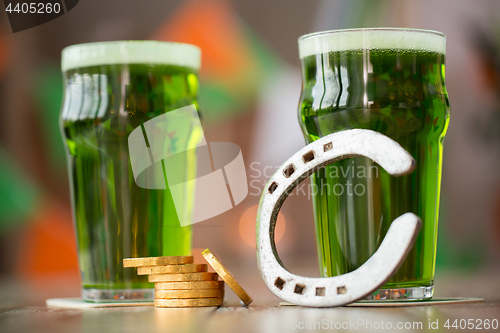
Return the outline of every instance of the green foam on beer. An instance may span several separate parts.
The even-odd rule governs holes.
[[[352,50],[371,49],[377,49],[379,50],[390,49],[433,52],[438,53],[445,54],[446,36],[439,32],[428,30],[397,28],[375,28],[371,29],[352,29],[327,31],[308,34],[300,37],[298,41],[299,45],[299,55],[301,59],[313,55],[331,52],[336,52]]]
[[[62,50],[61,70],[64,72],[72,69],[103,65],[124,64],[152,64],[171,65],[191,68],[197,71],[200,67],[201,59],[201,51],[197,46],[189,44],[168,42],[152,41],[115,41],[111,42],[102,42],[72,45]]]

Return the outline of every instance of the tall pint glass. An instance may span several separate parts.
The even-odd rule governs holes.
[[[413,156],[417,164],[413,174],[400,177],[392,177],[373,161],[363,157],[349,158],[321,169],[311,176],[311,185],[318,251],[321,275],[325,277],[340,275],[354,270],[360,266],[376,251],[393,220],[407,212],[412,212],[422,219],[423,227],[413,248],[402,265],[389,281],[368,298],[376,300],[415,300],[432,298],[433,292],[442,161],[443,141],[449,122],[449,105],[445,83],[445,37],[442,33],[422,30],[377,28],[330,31],[314,33],[299,38],[299,51],[301,62],[303,85],[299,108],[299,120],[307,144],[329,134],[344,130],[357,128],[377,131],[395,140]]]
[[[62,50],[62,67],[65,88],[61,119],[61,126],[67,152],[73,213],[77,242],[83,299],[96,302],[153,300],[153,283],[148,283],[147,276],[138,276],[133,268],[123,268],[123,258],[138,257],[189,255],[191,250],[191,225],[181,227],[168,185],[163,189],[145,188],[137,185],[133,173],[128,138],[130,133],[137,129],[145,134],[145,123],[170,111],[190,105],[197,105],[198,73],[200,65],[200,50],[194,45],[148,41],[124,41],[75,45]],[[188,145],[200,140],[202,133],[194,128],[189,117],[181,121],[181,127],[154,139],[172,154],[185,150]],[[193,200],[187,188],[185,201]],[[144,135],[144,149],[150,145]]]

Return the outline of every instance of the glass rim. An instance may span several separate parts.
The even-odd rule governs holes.
[[[330,35],[348,32],[376,31],[383,31],[406,32],[411,32],[431,34],[439,36],[446,38],[447,37],[444,33],[434,30],[423,29],[411,28],[402,28],[380,27],[374,28],[357,28],[339,29],[327,30],[309,33],[303,35],[298,38],[298,42],[305,40],[312,37],[317,37],[326,35]]]
[[[309,33],[298,38],[299,57],[302,59],[308,56],[331,52],[339,52],[351,50],[384,49],[416,51],[420,50],[445,54],[446,40],[446,34],[432,30],[404,28],[361,28],[359,29],[347,29],[331,30]]]
[[[144,64],[171,65],[191,68],[195,70],[199,70],[201,63],[201,51],[199,47],[192,44],[151,40],[123,40],[121,41],[113,41],[84,43],[72,45],[64,48],[61,54],[61,69],[64,73],[69,70],[93,66],[127,64]]]

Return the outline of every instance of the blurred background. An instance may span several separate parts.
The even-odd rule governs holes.
[[[437,30],[447,34],[446,82],[451,103],[451,121],[444,148],[444,162],[436,277],[458,274],[463,276],[500,269],[500,79],[500,2],[496,0],[217,0],[208,1],[197,0],[82,0],[72,11],[46,24],[13,34],[4,11],[0,17],[0,281],[21,281],[24,290],[43,294],[48,284],[58,280],[57,291],[46,296],[77,296],[80,291],[65,152],[59,129],[59,117],[63,89],[59,55],[64,47],[79,43],[116,40],[147,39],[193,43],[202,48],[201,93],[200,97],[206,140],[233,142],[242,148],[250,186],[248,197],[234,209],[204,222],[194,225],[193,253],[197,254],[207,247],[217,254],[251,292],[263,286],[258,274],[255,256],[255,215],[262,188],[275,169],[304,144],[296,115],[301,86],[297,39],[300,35],[321,30],[366,27],[405,27]],[[279,219],[277,237],[280,255],[291,272],[318,277],[316,250],[311,202],[305,194],[295,193],[286,202]]]

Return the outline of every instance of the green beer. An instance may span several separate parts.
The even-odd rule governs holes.
[[[168,186],[166,190],[141,188],[136,183],[132,172],[128,141],[129,134],[149,120],[169,111],[193,104],[197,105],[198,75],[200,51],[192,45],[155,42],[110,42],[77,45],[64,49],[62,60],[65,88],[61,120],[63,135],[66,142],[74,219],[82,284],[82,297],[87,300],[100,301],[153,300],[152,283],[147,282],[147,276],[138,276],[133,268],[124,268],[122,262],[123,258],[138,257],[190,255],[192,226],[181,227]],[[165,147],[172,153],[183,150],[189,143],[201,139],[200,133],[186,127],[185,131],[174,132],[163,138]]]
[[[326,277],[340,275],[357,269],[376,251],[393,220],[407,212],[412,212],[422,219],[423,225],[415,245],[401,267],[382,289],[373,294],[371,299],[426,299],[432,297],[437,239],[437,228],[441,177],[443,140],[449,123],[449,104],[444,80],[445,64],[445,36],[439,33],[417,30],[393,29],[360,29],[310,34],[299,39],[302,68],[303,86],[299,110],[299,119],[307,144],[329,134],[355,128],[374,130],[394,139],[415,158],[417,165],[412,175],[392,177],[374,162],[364,157],[349,158],[321,169],[311,176],[311,184],[319,260],[321,275]]]

